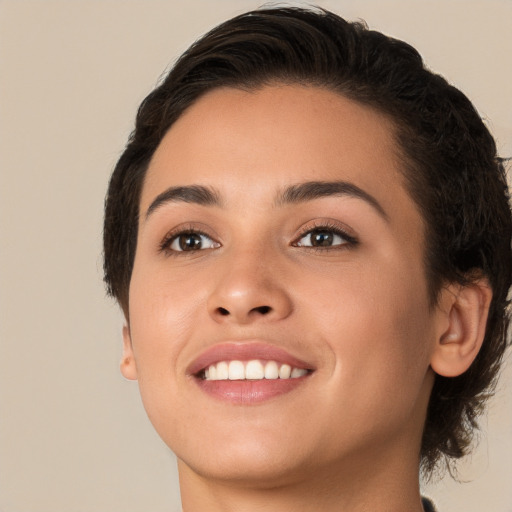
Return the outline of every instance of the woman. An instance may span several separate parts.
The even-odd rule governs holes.
[[[156,430],[177,456],[184,511],[266,510],[419,512],[432,506],[420,499],[418,477],[420,465],[428,474],[441,459],[452,460],[466,454],[477,417],[495,380],[506,343],[506,307],[511,278],[510,243],[512,228],[504,170],[492,138],[466,96],[424,68],[421,58],[412,47],[322,10],[263,9],[226,21],[192,46],[140,107],[136,127],[112,177],[106,203],[105,230],[105,281],[125,313],[123,376],[138,380],[144,405]]]

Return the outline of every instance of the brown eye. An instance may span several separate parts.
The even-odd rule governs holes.
[[[183,232],[174,237],[169,245],[169,250],[179,252],[196,251],[215,248],[221,245],[211,239],[211,238],[204,234],[196,232]]]
[[[331,230],[323,229],[316,229],[307,233],[298,241],[297,245],[304,247],[325,247],[340,246],[350,242],[343,235]]]
[[[177,238],[177,242],[180,250],[185,251],[200,249],[202,245],[201,236],[196,234],[185,234],[181,235]]]
[[[318,232],[314,232],[310,234],[310,237],[312,246],[329,246],[333,245],[334,236],[333,233],[320,231]]]

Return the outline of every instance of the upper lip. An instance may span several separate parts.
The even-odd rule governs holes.
[[[237,360],[246,361],[258,359],[275,361],[280,364],[287,364],[295,368],[301,368],[309,370],[314,370],[312,365],[294,356],[284,349],[266,342],[258,341],[246,341],[242,342],[232,341],[217,344],[208,348],[192,361],[187,370],[187,374],[191,375],[195,375],[211,365],[223,361]]]

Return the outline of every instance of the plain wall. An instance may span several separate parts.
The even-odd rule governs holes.
[[[105,297],[102,281],[101,237],[103,200],[109,175],[131,130],[136,108],[167,66],[200,35],[220,21],[263,3],[251,0],[184,0],[180,1],[134,0],[0,0],[0,477],[0,510],[6,512],[155,512],[180,510],[174,458],[153,431],[143,411],[136,384],[124,380],[119,373],[122,319],[115,304]],[[512,0],[404,0],[400,1],[334,0],[317,2],[350,19],[364,18],[370,26],[416,45],[431,68],[443,74],[471,98],[497,138],[501,155],[512,157]],[[472,461],[461,466],[460,478],[471,482],[459,484],[449,478],[424,490],[436,500],[440,512],[512,512],[512,374],[510,357],[487,416],[483,418],[484,435]]]

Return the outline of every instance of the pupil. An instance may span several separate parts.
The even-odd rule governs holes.
[[[201,244],[201,239],[199,235],[195,234],[182,234],[179,238],[179,243],[180,249],[184,251],[188,251],[200,248]]]
[[[312,235],[312,245],[315,246],[328,246],[332,245],[333,241],[333,234],[328,232],[314,232]]]

